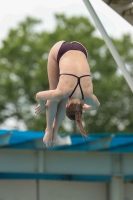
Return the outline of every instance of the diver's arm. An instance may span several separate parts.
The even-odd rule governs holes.
[[[61,100],[63,95],[60,93],[58,89],[54,89],[56,90],[50,90],[38,92],[36,95],[36,99],[38,103],[41,103],[46,101],[47,100],[60,101]]]
[[[98,108],[100,105],[100,103],[96,96],[94,94],[85,99],[85,104],[83,104],[83,110],[85,111],[89,111],[98,109]]]
[[[38,114],[40,114],[44,112],[46,108],[46,100],[57,101],[61,101],[59,100],[63,99],[63,95],[58,91],[60,90],[55,89],[57,90],[51,90],[39,92],[36,94],[36,99],[38,103],[38,105],[35,109],[35,113]]]

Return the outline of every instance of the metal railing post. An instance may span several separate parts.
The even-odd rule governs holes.
[[[101,34],[112,55],[117,64],[121,70],[132,92],[133,92],[133,79],[130,75],[126,68],[126,67],[121,58],[118,52],[112,42],[107,33],[98,17],[89,0],[83,0],[83,1],[95,23]]]

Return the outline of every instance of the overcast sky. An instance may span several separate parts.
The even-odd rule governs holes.
[[[82,0],[28,0],[3,0],[2,2],[1,0],[0,11],[0,41],[4,38],[5,38],[7,34],[9,29],[14,27],[18,24],[17,23],[23,20],[28,16],[32,16],[41,19],[43,22],[43,27],[40,27],[46,29],[51,30],[55,27],[54,14],[55,13],[63,13],[67,15],[68,16],[76,15],[89,17],[89,19],[92,19],[89,14],[87,9],[84,4]],[[92,5],[95,9],[101,21],[109,35],[115,37],[119,37],[124,33],[129,31],[132,35],[133,33],[133,27],[115,12],[111,9],[101,0],[91,0]]]

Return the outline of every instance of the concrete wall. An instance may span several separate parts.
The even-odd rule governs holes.
[[[106,200],[106,183],[99,183],[91,182],[93,183],[87,182],[79,182],[59,181],[38,181],[39,191],[38,193],[37,190],[37,182],[34,180],[0,180],[0,200],[51,200],[82,200],[80,199],[89,200],[87,199],[94,200]]]
[[[36,182],[31,180],[25,180],[27,181],[23,180],[0,180],[0,200],[37,200],[36,197]]]
[[[83,200],[106,200],[106,183],[99,183],[91,182],[93,183],[87,182],[81,182],[57,181],[40,181],[40,200],[45,200],[43,199],[52,200]]]
[[[0,200],[52,200],[83,200],[81,199],[88,200],[110,200],[107,196],[107,190],[106,183],[94,182],[80,182],[60,181],[46,181],[42,180],[38,181],[34,180],[0,180]],[[125,183],[124,186],[124,198],[121,200],[133,200],[133,184],[131,183]]]
[[[133,183],[125,183],[124,191],[125,189],[124,193],[126,193],[124,195],[125,199],[123,200],[133,200]]]

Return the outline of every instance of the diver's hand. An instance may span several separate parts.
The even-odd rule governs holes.
[[[82,108],[84,111],[88,111],[93,110],[92,106],[85,104],[84,105],[83,103]]]
[[[46,109],[46,105],[44,104],[38,104],[36,108],[35,109],[35,113],[38,115],[44,113]]]

